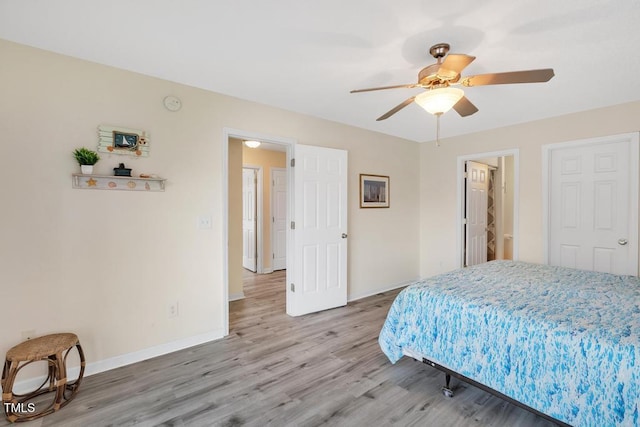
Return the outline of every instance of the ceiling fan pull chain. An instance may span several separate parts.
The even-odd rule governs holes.
[[[443,114],[439,113],[441,114],[436,114],[437,124],[436,142],[436,146],[440,146],[440,116]]]

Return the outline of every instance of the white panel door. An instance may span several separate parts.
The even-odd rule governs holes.
[[[243,213],[243,267],[253,272],[256,272],[256,181],[256,170],[243,167],[243,182],[242,191]]]
[[[565,147],[560,146],[551,150],[549,158],[549,264],[619,274],[637,274],[638,265],[637,250],[637,212],[637,186],[631,184],[638,181],[637,170],[637,134],[622,136],[615,136],[586,141],[582,144],[569,144]]]
[[[466,196],[466,266],[470,266],[487,262],[487,224],[488,216],[487,212],[489,183],[488,176],[488,166],[484,164],[472,161],[467,161]]]
[[[287,234],[286,230],[287,212],[287,171],[283,168],[271,168],[271,180],[272,184],[271,199],[272,227],[271,243],[272,245],[272,271],[286,269],[286,246]]]
[[[347,151],[311,146],[297,145],[295,149],[294,186],[294,213],[295,228],[292,232],[294,244],[293,251],[293,280],[288,287],[288,314],[295,316],[346,305],[347,297]]]

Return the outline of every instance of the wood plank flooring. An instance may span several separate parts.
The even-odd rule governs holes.
[[[85,378],[76,399],[57,413],[22,425],[67,427],[82,426],[341,426],[550,426],[554,424],[465,383],[452,380],[456,395],[450,400],[440,393],[445,374],[406,357],[393,366],[379,349],[377,337],[389,307],[398,291],[387,292],[353,302],[344,307],[295,318],[286,316],[284,271],[267,275],[245,274],[245,299],[230,303],[230,335],[220,340]],[[0,426],[9,425],[3,417]]]

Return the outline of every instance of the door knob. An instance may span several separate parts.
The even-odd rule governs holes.
[[[345,239],[349,236],[345,233],[342,233],[342,238]]]
[[[628,242],[628,240],[623,238],[619,238],[621,239],[618,239],[618,244],[624,246],[622,245],[626,245]]]

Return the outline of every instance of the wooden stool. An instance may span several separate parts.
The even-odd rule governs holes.
[[[58,333],[44,336],[29,340],[11,348],[7,353],[1,380],[3,406],[7,419],[11,422],[29,421],[52,413],[68,404],[76,395],[84,373],[85,365],[85,358],[77,336],[71,333]],[[13,388],[16,377],[20,369],[36,361],[48,361],[48,376],[40,387],[35,390],[25,394],[13,393]],[[67,383],[66,360],[69,353],[76,346],[81,363],[79,375],[75,381]],[[31,402],[34,398],[55,391],[54,400],[48,404],[41,402]],[[39,406],[46,405],[44,409]]]

